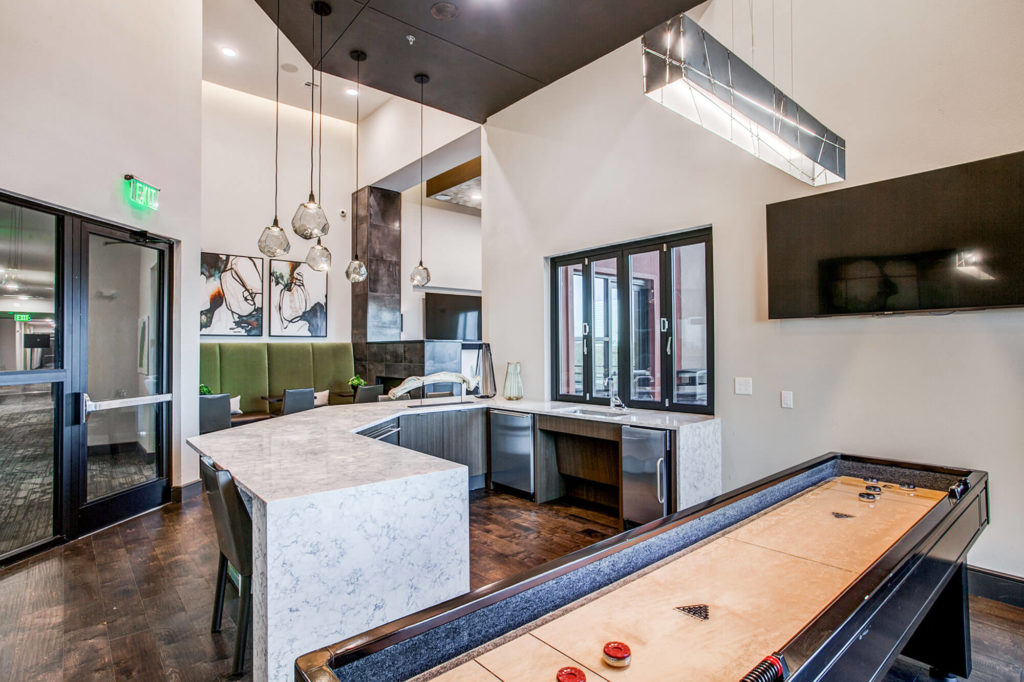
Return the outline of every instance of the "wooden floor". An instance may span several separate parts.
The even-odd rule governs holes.
[[[173,504],[0,571],[0,680],[187,680],[204,681],[225,679],[230,666],[234,629],[231,617],[225,617],[222,634],[209,634],[217,548],[206,500],[198,498],[179,504]],[[471,579],[474,587],[499,579],[615,533],[588,512],[565,505],[537,505],[509,496],[474,492],[471,507],[471,548],[474,564]],[[975,671],[970,680],[1024,682],[1024,611],[974,597],[971,601]],[[906,682],[924,679],[911,665],[904,665],[891,679]],[[226,614],[234,614],[235,603],[227,604]]]

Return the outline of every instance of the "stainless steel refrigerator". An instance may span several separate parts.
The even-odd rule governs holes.
[[[669,433],[665,431],[628,426],[622,426],[622,490],[623,518],[628,523],[643,524],[666,515],[669,510],[669,476],[668,455],[670,451]]]
[[[490,409],[491,478],[492,484],[497,483],[532,495],[534,491],[533,415],[495,409]]]

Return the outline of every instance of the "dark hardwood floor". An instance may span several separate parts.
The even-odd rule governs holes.
[[[148,680],[210,681],[227,678],[232,654],[235,602],[227,603],[223,632],[213,636],[209,632],[217,547],[206,499],[200,498],[174,504],[0,570],[0,680]],[[562,504],[538,506],[515,497],[477,492],[471,498],[472,586],[478,587],[614,534],[614,529],[591,512]],[[975,671],[970,680],[1021,682],[1024,663],[1024,611],[979,598],[971,598]],[[890,679],[905,682],[928,679],[911,664],[903,664]]]

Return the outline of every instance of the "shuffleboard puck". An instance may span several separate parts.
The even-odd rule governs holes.
[[[859,494],[859,498],[863,501],[870,502],[876,500],[876,495],[872,493],[867,492],[863,492]]]
[[[864,477],[863,480],[865,483],[874,484],[878,483],[878,479],[874,477]]]
[[[900,488],[904,490],[915,490],[916,488],[917,487],[913,484],[909,483],[900,483]]]
[[[556,677],[557,682],[585,682],[586,677],[583,671],[578,668],[570,666],[566,666],[558,670]]]
[[[610,666],[620,668],[629,666],[631,659],[631,650],[625,643],[614,641],[606,643],[603,648],[603,659],[604,663]]]
[[[882,489],[876,485],[868,485],[864,487],[866,491],[877,495],[881,493]]]

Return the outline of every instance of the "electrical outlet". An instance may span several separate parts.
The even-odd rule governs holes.
[[[791,409],[794,407],[793,392],[791,391],[781,391],[780,397],[781,401],[781,407],[784,408]]]
[[[734,380],[734,390],[736,395],[752,395],[753,390],[752,387],[752,378],[746,377],[736,377]]]

